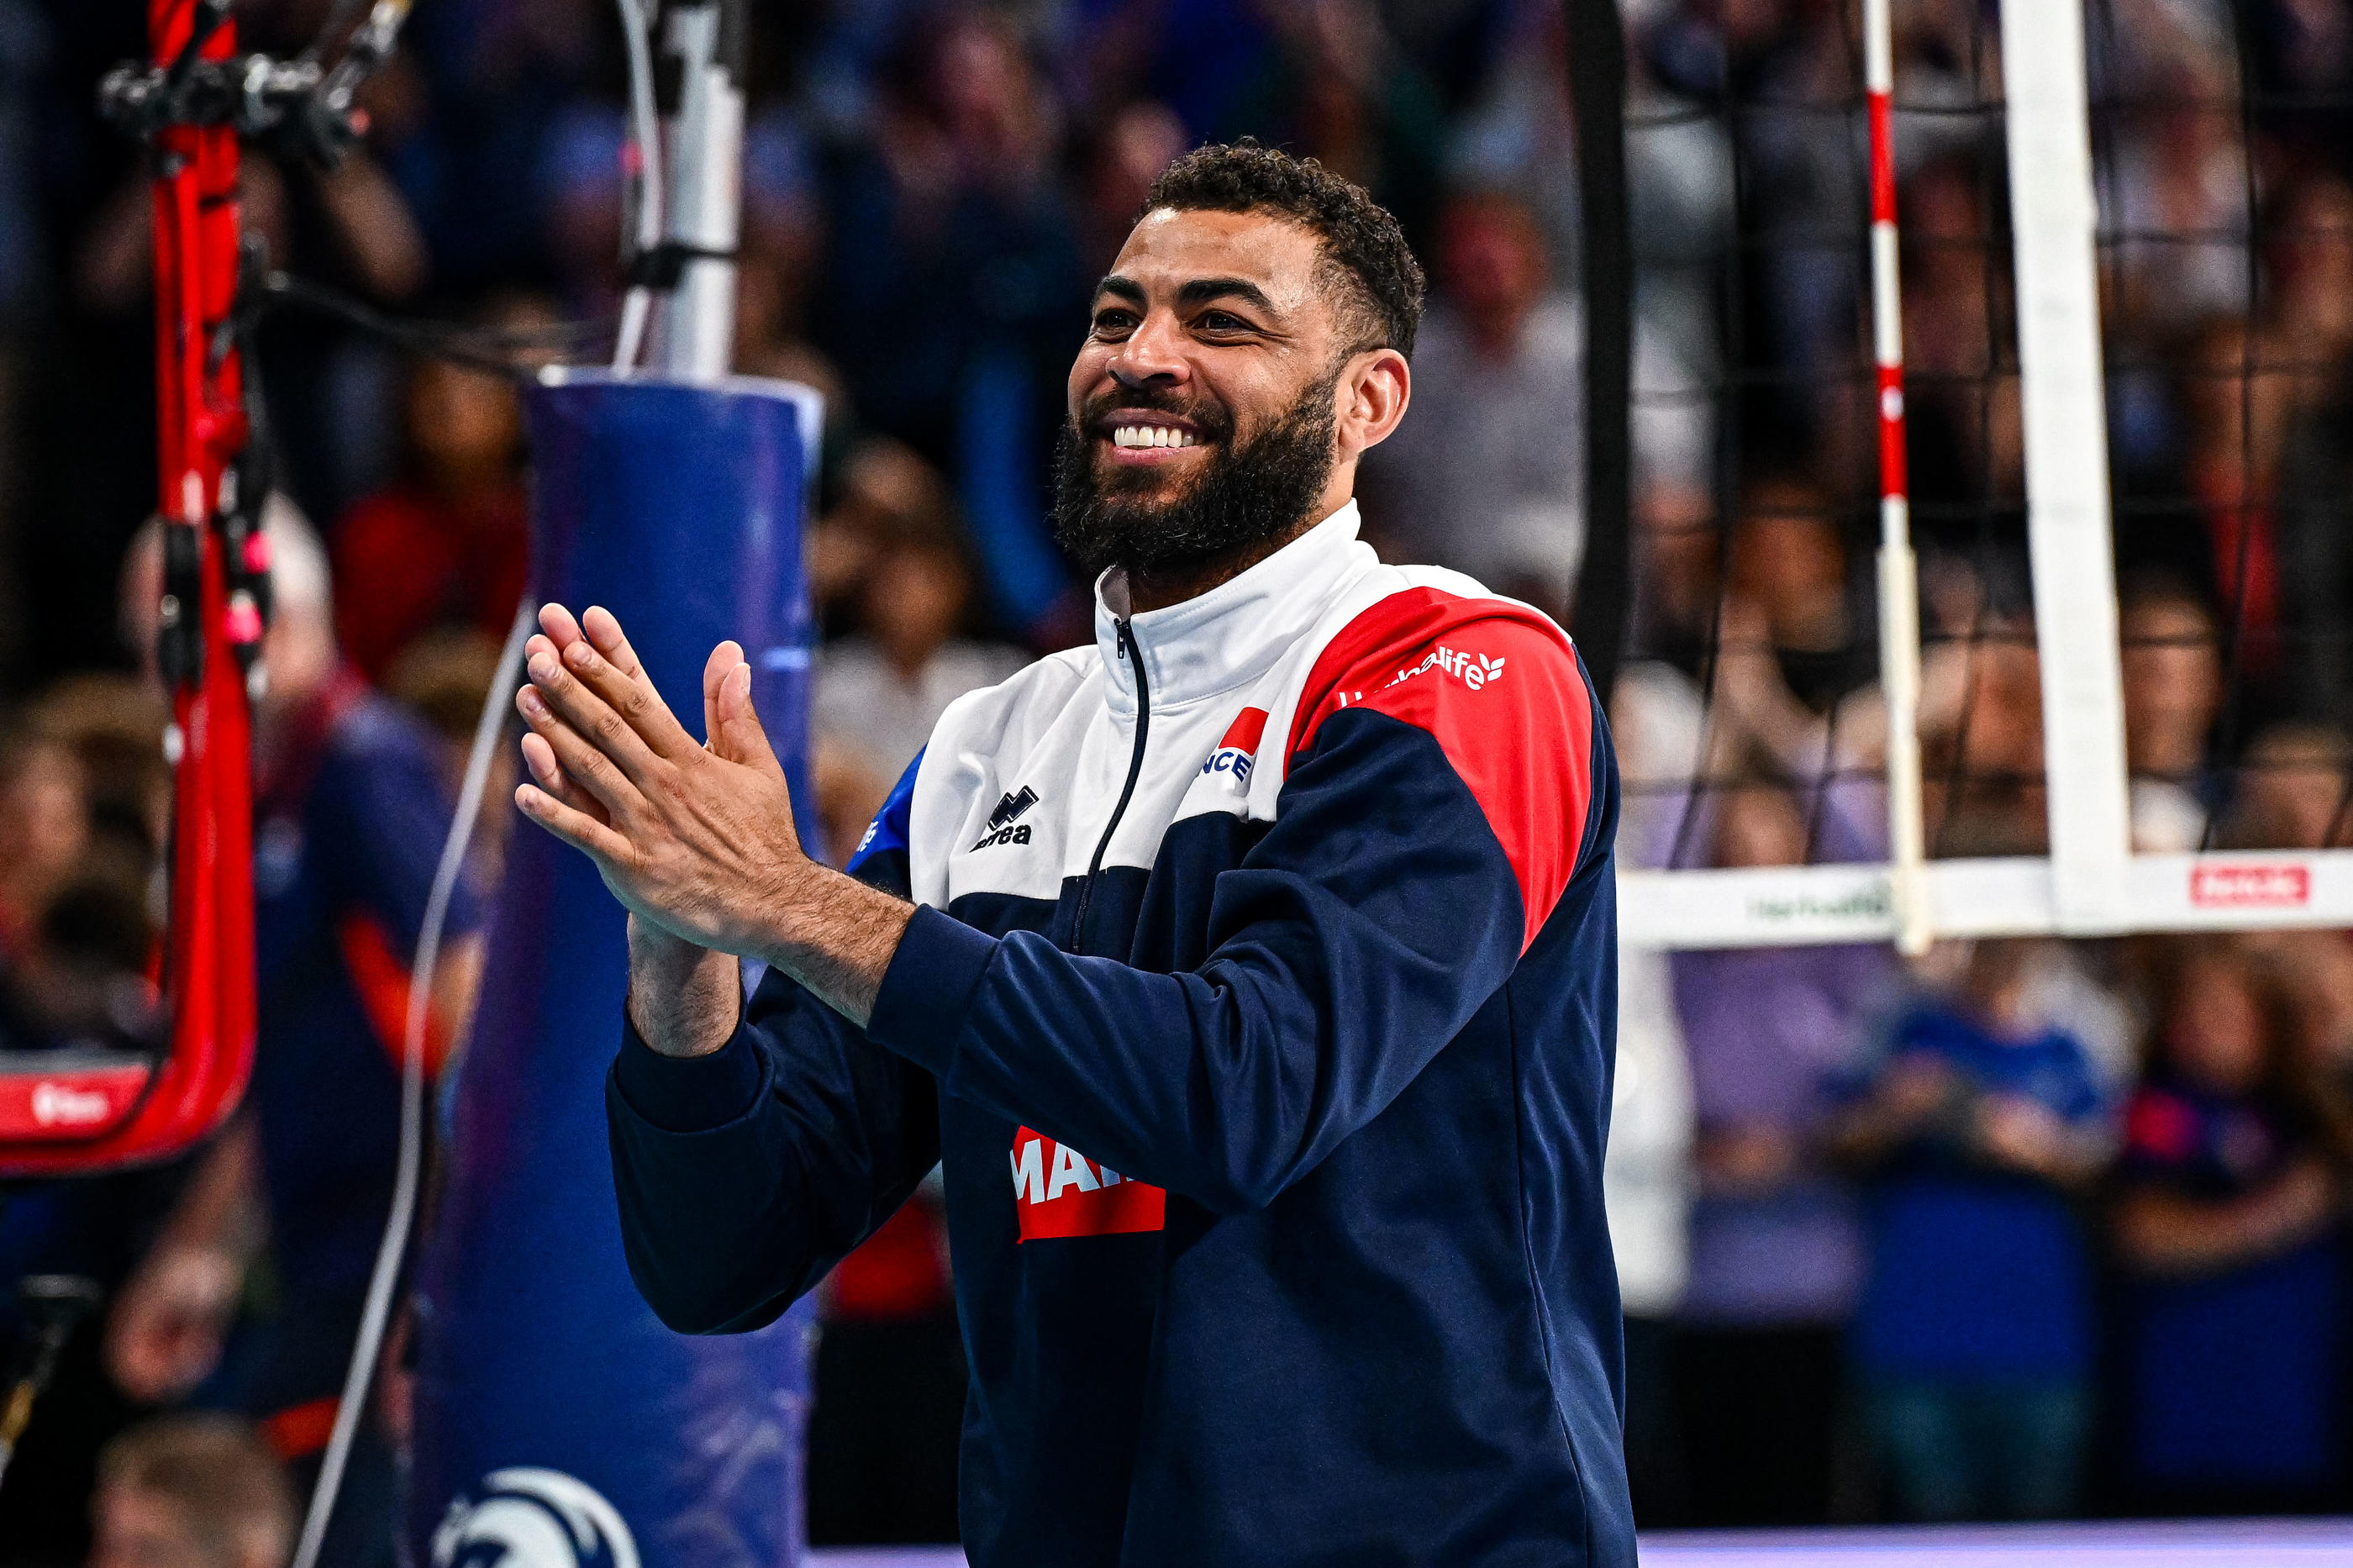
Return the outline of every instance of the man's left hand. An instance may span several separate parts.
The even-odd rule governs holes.
[[[696,945],[740,954],[764,955],[776,944],[776,919],[818,868],[804,853],[795,830],[786,778],[751,702],[749,667],[738,644],[723,641],[712,653],[703,675],[708,746],[696,742],[663,701],[611,613],[592,606],[578,622],[560,605],[548,605],[539,614],[543,632],[526,645],[529,682],[517,692],[516,704],[530,730],[521,744],[533,780],[517,787],[516,804],[529,817],[592,858],[610,891],[633,913]]]

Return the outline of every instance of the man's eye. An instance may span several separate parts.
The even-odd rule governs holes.
[[[1220,310],[1211,310],[1204,313],[1196,323],[1203,330],[1215,332],[1226,332],[1248,331],[1250,324],[1231,313]]]
[[[1119,336],[1134,331],[1137,320],[1131,312],[1114,310],[1097,312],[1093,321],[1093,331],[1098,337]]]

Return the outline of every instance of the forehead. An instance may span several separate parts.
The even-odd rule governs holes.
[[[1111,270],[1143,288],[1153,297],[1196,279],[1231,278],[1255,284],[1279,310],[1293,314],[1316,302],[1315,274],[1320,258],[1320,244],[1314,233],[1291,220],[1262,212],[1180,211],[1164,208],[1149,212],[1136,224]]]

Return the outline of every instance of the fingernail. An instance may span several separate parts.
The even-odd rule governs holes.
[[[558,667],[554,659],[545,653],[542,652],[533,655],[528,662],[528,671],[533,680],[543,682],[551,679],[558,672]]]
[[[594,651],[584,638],[569,645],[564,652],[566,661],[579,668],[587,668],[595,657]]]
[[[534,718],[544,718],[549,710],[535,687],[526,686],[519,692],[519,702],[528,715]]]

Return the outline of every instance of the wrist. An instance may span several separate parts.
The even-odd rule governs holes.
[[[711,1054],[724,1046],[735,1030],[741,1008],[741,971],[734,956],[698,947],[649,923],[631,919],[629,986],[626,1006],[630,1024],[648,1047],[664,1057],[689,1058]]]

